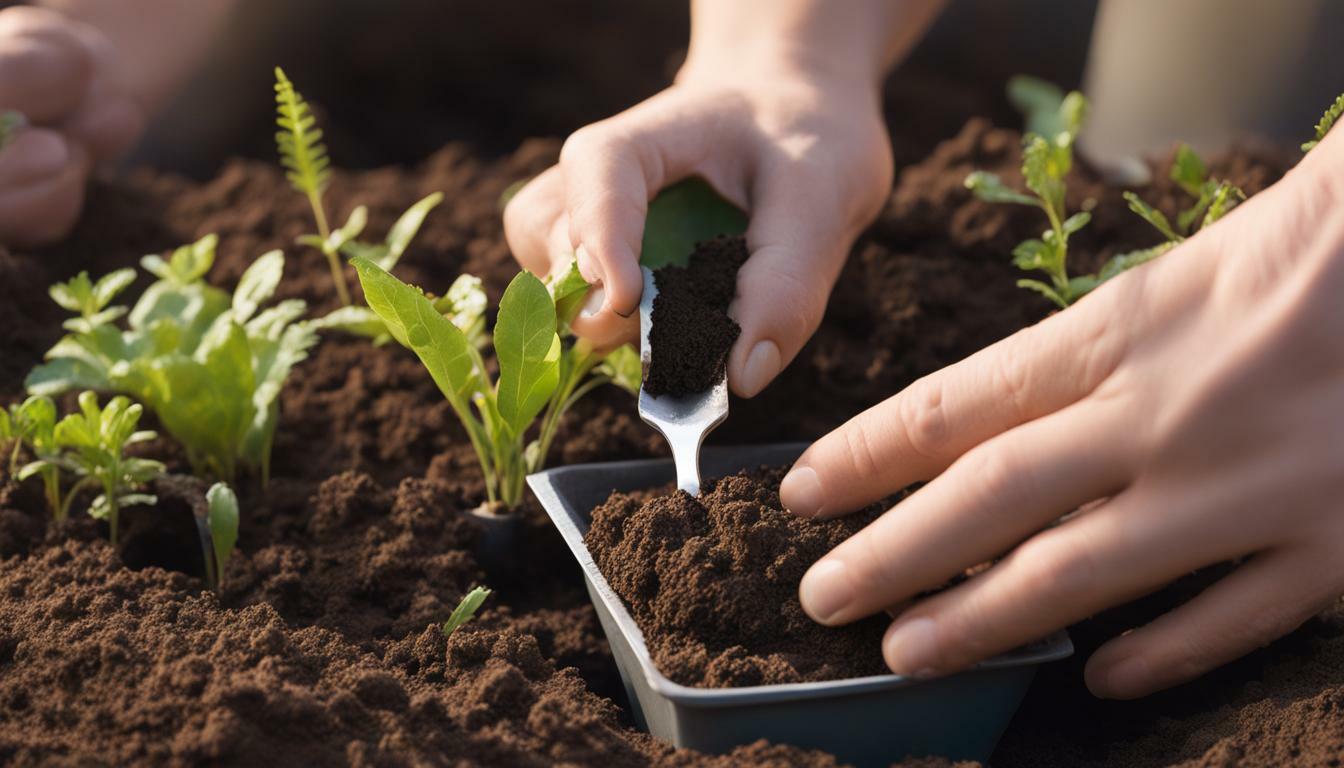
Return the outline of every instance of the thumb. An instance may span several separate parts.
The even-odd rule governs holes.
[[[842,195],[819,182],[813,175],[792,172],[775,175],[763,174],[755,184],[758,192],[747,237],[751,256],[738,273],[737,296],[730,313],[743,329],[728,358],[728,379],[736,395],[751,398],[767,386],[797,354],[819,325],[830,293],[854,238],[841,203]]]

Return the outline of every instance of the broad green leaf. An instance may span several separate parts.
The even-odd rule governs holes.
[[[337,330],[372,339],[388,336],[387,326],[375,311],[366,306],[353,305],[341,307],[310,322],[309,326],[316,330]]]
[[[1201,196],[1201,191],[1207,179],[1208,174],[1206,165],[1196,152],[1187,144],[1182,143],[1178,148],[1170,172],[1170,178],[1185,190],[1190,195],[1197,198]]]
[[[113,299],[134,282],[136,274],[133,268],[123,268],[105,275],[94,284],[92,295],[95,310],[100,310],[108,306]]]
[[[63,308],[72,312],[84,314],[91,300],[93,289],[89,275],[87,271],[82,271],[66,282],[53,284],[49,289],[49,294],[53,301]]]
[[[396,265],[412,241],[430,212],[441,203],[444,195],[440,192],[435,192],[418,201],[405,211],[393,225],[385,239],[386,251],[382,258],[375,261],[379,267],[390,272]]]
[[[179,351],[189,355],[200,343],[202,338],[220,315],[229,309],[232,303],[232,297],[223,291],[205,284],[183,284],[171,281],[159,281],[149,286],[131,311],[128,321],[131,330],[146,331],[157,322],[163,320],[170,322],[178,328]]]
[[[1129,209],[1149,223],[1171,242],[1180,242],[1184,238],[1176,232],[1165,215],[1148,204],[1131,191],[1125,191],[1122,196],[1128,203]]]
[[[242,275],[232,298],[232,308],[235,321],[245,323],[255,314],[259,307],[273,296],[283,275],[284,263],[283,253],[278,250],[272,250],[259,257]]]
[[[467,414],[470,395],[483,387],[465,334],[449,320],[441,315],[419,289],[403,283],[372,262],[362,258],[356,258],[351,260],[357,271],[369,305],[383,320],[393,338],[416,353],[429,371],[436,384],[460,414]]]
[[[293,367],[308,357],[308,351],[319,341],[316,334],[309,324],[294,324],[286,327],[278,338],[250,337],[255,384],[252,394],[252,419],[242,440],[239,453],[244,460],[263,469],[264,476],[268,476],[270,451],[278,420],[278,398]]]
[[[244,327],[249,338],[259,338],[278,339],[289,325],[301,319],[307,310],[306,302],[300,299],[288,299],[262,311],[246,323]]]
[[[496,399],[499,413],[514,435],[520,435],[547,404],[559,381],[559,361],[561,346],[557,331],[555,306],[545,285],[530,273],[522,271],[512,280],[500,302],[498,319],[494,331],[494,345],[499,365],[499,376]]]
[[[175,249],[167,262],[155,253],[141,258],[142,267],[161,279],[184,285],[195,282],[203,278],[213,264],[218,240],[217,236],[212,233],[191,244],[181,246]]]
[[[1035,198],[1012,189],[1006,186],[997,175],[983,171],[975,171],[968,175],[964,184],[976,197],[987,202],[996,203],[1008,203],[1035,206],[1039,207],[1042,203]]]
[[[1061,308],[1067,309],[1069,303],[1052,287],[1038,280],[1023,279],[1016,282],[1018,287],[1035,291],[1045,296]]]
[[[482,587],[476,587],[465,595],[450,615],[449,619],[444,622],[442,629],[444,635],[448,636],[471,620],[484,602],[493,593],[490,589]]]
[[[217,578],[221,579],[236,544],[240,517],[238,501],[234,492],[227,484],[220,482],[212,485],[206,493],[208,525],[211,535]]]
[[[640,264],[655,269],[670,264],[685,265],[696,244],[723,235],[739,235],[746,231],[748,220],[745,213],[723,198],[704,180],[698,177],[693,177],[664,188],[649,205],[642,242]]]
[[[70,358],[57,358],[37,366],[30,371],[24,382],[25,390],[34,395],[45,395],[52,396],[76,389],[109,389],[109,381],[105,372],[90,365],[86,361]]]

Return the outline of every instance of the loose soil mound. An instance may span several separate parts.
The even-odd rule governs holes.
[[[667,266],[655,271],[654,278],[658,293],[653,302],[649,335],[650,361],[642,387],[651,396],[669,395],[679,397],[701,393],[724,381],[727,354],[742,330],[726,312],[736,293],[737,272],[749,255],[744,237],[721,237],[697,245],[686,266]]]
[[[760,744],[723,759],[671,752],[621,724],[619,681],[570,555],[536,508],[527,507],[515,566],[487,572],[470,552],[477,533],[462,515],[485,495],[471,448],[433,384],[407,351],[334,336],[324,341],[284,390],[271,487],[240,486],[243,514],[240,547],[218,598],[202,593],[200,581],[153,567],[131,571],[107,548],[99,525],[83,517],[52,527],[36,487],[4,481],[0,496],[0,764],[372,763],[611,764],[827,765],[830,758]],[[1018,288],[1006,248],[1042,228],[1035,211],[971,200],[960,181],[975,166],[1016,179],[1018,135],[976,119],[935,150],[933,142],[979,103],[939,87],[895,87],[888,109],[899,158],[927,158],[903,172],[884,213],[854,248],[818,333],[776,383],[752,401],[736,402],[716,441],[751,442],[813,438],[922,376],[1041,318],[1050,306]],[[1344,748],[1344,612],[1333,610],[1272,647],[1179,690],[1140,702],[1096,702],[1082,689],[1080,667],[1089,649],[1194,593],[1198,578],[1072,628],[1080,656],[1043,670],[995,758],[995,765],[1325,765]],[[0,253],[0,400],[20,398],[22,377],[60,335],[61,314],[44,288],[85,268],[98,275],[214,231],[222,238],[212,279],[229,287],[260,252],[283,247],[289,259],[281,296],[306,298],[318,313],[336,305],[322,255],[292,243],[312,227],[306,204],[270,164],[238,161],[204,184],[143,172],[91,191],[87,213],[69,241],[33,256]],[[447,195],[397,269],[400,276],[434,291],[465,271],[480,275],[496,302],[514,271],[496,207],[501,191],[555,162],[559,141],[530,141],[494,162],[463,145],[450,144],[414,168],[336,174],[327,196],[333,218],[343,221],[354,204],[368,204],[370,236],[380,236],[407,205],[435,190]],[[638,421],[629,395],[604,387],[579,405],[561,427],[553,464],[650,456],[662,452],[661,439]],[[1082,164],[1070,189],[1072,208],[1095,198],[1094,221],[1073,240],[1080,269],[1117,251],[1153,244],[1150,227],[1127,212],[1119,189],[1103,184]],[[1288,155],[1247,149],[1212,162],[1213,172],[1255,193],[1283,173]],[[475,624],[446,644],[433,626],[468,587],[483,581],[497,590]],[[1143,196],[1173,215],[1180,193],[1160,164]],[[178,471],[186,469],[179,450],[166,438],[145,447]],[[956,115],[929,111],[938,104],[955,104]]]
[[[805,616],[797,597],[798,580],[817,559],[879,515],[881,506],[844,518],[824,521],[805,520],[784,510],[777,493],[785,468],[763,468],[715,480],[698,498],[681,491],[646,498],[617,493],[593,512],[592,526],[585,539],[604,575],[630,608],[649,645],[658,668],[672,680],[688,686],[731,687],[841,679],[886,673],[879,645],[888,622],[876,617],[840,628],[825,628]]]

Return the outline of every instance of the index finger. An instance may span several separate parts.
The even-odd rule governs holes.
[[[1056,314],[953,365],[921,379],[893,397],[861,413],[807,448],[781,483],[780,498],[785,507],[799,515],[828,517],[851,512],[913,483],[937,476],[961,455],[997,434],[1061,409],[1085,397],[1116,369],[1124,353],[1124,335],[1112,332],[1109,314],[1116,300],[1114,291],[1102,291],[1071,309]]]

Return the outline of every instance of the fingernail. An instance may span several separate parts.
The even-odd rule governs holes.
[[[895,626],[888,634],[883,643],[884,655],[889,667],[896,673],[921,678],[932,677],[938,675],[938,641],[935,620],[928,618],[917,618]]]
[[[786,509],[799,516],[812,517],[819,515],[823,508],[823,493],[816,471],[809,467],[794,467],[782,480],[780,488],[780,498]]]
[[[776,344],[768,339],[759,342],[752,348],[742,369],[742,375],[737,388],[744,397],[752,397],[759,393],[780,372],[780,353]]]
[[[580,316],[584,318],[592,318],[599,314],[604,306],[606,301],[605,289],[601,285],[597,285],[590,289],[587,297],[580,311]]]
[[[847,568],[843,561],[832,558],[824,558],[813,565],[805,574],[801,581],[799,588],[800,601],[805,612],[817,622],[825,624],[851,602],[850,582],[846,573]]]
[[[1132,692],[1144,689],[1148,684],[1150,677],[1150,666],[1143,656],[1132,656],[1117,663],[1099,677],[1103,679],[1104,689],[1094,692],[1104,698],[1116,698],[1132,696]]]

